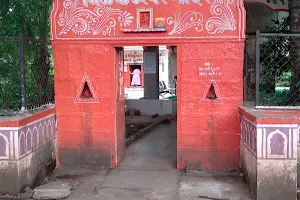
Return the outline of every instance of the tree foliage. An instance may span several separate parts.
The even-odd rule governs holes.
[[[276,36],[270,36],[265,38],[261,38],[263,41],[260,48],[261,49],[260,56],[261,64],[264,66],[263,71],[263,78],[266,85],[274,91],[275,89],[275,81],[274,83],[276,77],[280,77],[284,72],[288,72],[291,68],[290,46],[290,42],[288,37]],[[275,26],[273,25],[265,27],[267,32],[276,33],[289,33],[289,24],[290,18],[284,18],[282,22]]]
[[[45,0],[41,1],[33,0],[0,0],[0,84],[0,110],[8,109],[19,109],[21,104],[20,85],[20,64],[19,43],[18,38],[5,38],[6,36],[11,37],[17,37],[22,33],[24,37],[34,38],[45,42],[37,42],[26,40],[24,40],[24,55],[26,70],[26,86],[28,102],[32,106],[35,104],[44,104],[49,98],[45,94],[45,90],[49,90],[52,81],[49,75],[53,74],[50,63],[51,51],[50,53],[49,44],[45,41],[49,40],[50,34],[50,22],[49,18],[52,2],[52,0]],[[38,99],[33,102],[34,98]]]
[[[287,37],[278,36],[274,37],[269,37],[261,46],[261,59],[262,63],[265,67],[262,73],[265,88],[262,89],[263,92],[270,93],[275,93],[275,81],[278,86],[290,87],[290,92],[285,92],[284,96],[277,95],[279,102],[285,102],[285,104],[294,105],[299,105],[300,103],[300,42],[300,37],[296,36]],[[300,0],[268,0],[269,3],[283,3],[281,4],[289,3],[289,17],[283,20],[283,22],[278,24],[277,26],[267,27],[267,32],[284,33],[300,33],[300,9],[299,11],[300,4]]]
[[[287,104],[290,97],[290,92],[284,92],[276,93],[276,86],[281,87],[290,87],[291,83],[291,60],[292,62],[290,51],[290,38],[281,36],[268,36],[266,37],[261,37],[260,54],[260,58],[262,70],[260,76],[262,81],[260,89],[261,104],[266,105],[282,105]],[[276,33],[289,33],[290,29],[290,21],[289,17],[284,19],[276,25],[267,26],[266,29],[267,32]]]
[[[41,1],[33,0],[1,0],[0,13],[0,35],[12,36],[16,36],[21,33],[28,37],[37,38],[43,40],[49,39],[49,28],[50,22],[49,18],[52,2],[52,0],[45,0]]]

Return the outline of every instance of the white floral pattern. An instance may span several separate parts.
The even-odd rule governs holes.
[[[225,32],[234,32],[239,26],[239,31],[243,31],[240,23],[242,19],[235,19],[235,6],[239,6],[240,0],[172,0],[179,4],[196,4],[201,7],[205,2],[205,7],[209,6],[210,12],[204,15],[200,12],[196,10],[183,12],[176,12],[171,16],[166,16],[167,27],[166,30],[167,35],[155,36],[121,36],[118,31],[135,33],[140,31],[135,26],[139,18],[134,16],[127,10],[125,6],[130,3],[137,5],[142,4],[146,5],[150,2],[156,4],[160,3],[169,4],[170,0],[63,0],[61,5],[57,0],[56,7],[62,6],[62,11],[56,15],[58,17],[56,25],[61,27],[57,30],[55,26],[55,38],[62,39],[70,39],[91,38],[92,35],[105,40],[124,39],[154,39],[158,38],[162,39],[177,38],[196,38],[200,39],[205,38],[242,38],[241,34],[238,36],[221,35]],[[146,31],[149,33],[159,31],[153,28]],[[193,35],[183,35],[190,30],[194,32]],[[68,37],[68,33],[72,33],[78,37]],[[111,8],[118,4],[120,8]],[[241,13],[239,17],[243,16]],[[243,9],[241,12],[244,13]]]
[[[236,25],[233,12],[230,6],[236,0],[206,0],[207,3],[211,4],[210,9],[210,11],[213,15],[214,16],[209,18],[206,24],[206,28],[208,33],[211,34],[223,33],[225,31],[235,31],[236,29]]]
[[[59,35],[66,34],[71,31],[75,34],[80,36],[89,34],[96,35],[100,34],[103,35],[108,35],[110,36],[112,32],[115,34],[115,28],[117,24],[117,20],[120,24],[120,27],[125,27],[131,24],[133,20],[133,16],[129,12],[125,11],[124,12],[119,9],[114,9],[110,7],[106,6],[97,6],[93,11],[88,9],[85,7],[79,6],[79,0],[65,0],[63,4],[63,10],[59,16],[58,25],[63,27]]]
[[[190,0],[179,0],[179,4],[190,4]],[[203,5],[201,2],[201,0],[191,0],[192,2],[201,6]]]
[[[170,25],[174,24],[172,31],[171,31],[167,34],[172,35],[177,34],[181,34],[187,30],[193,28],[194,26],[195,30],[195,31],[200,32],[203,30],[203,23],[202,25],[203,20],[203,16],[201,13],[192,11],[188,11],[182,15],[181,13],[176,13],[174,18],[171,17],[167,18],[167,23]]]
[[[112,5],[114,1],[115,2],[122,5],[128,5],[130,2],[136,5],[140,4],[144,4],[147,5],[149,1],[157,5],[159,5],[161,1],[162,4],[168,4],[166,0],[130,0],[82,0],[83,5],[88,6],[89,4],[94,5],[100,6],[103,5]],[[190,4],[190,0],[178,0],[178,3],[181,4]],[[201,0],[191,0],[192,3],[197,4],[201,6],[202,5]]]

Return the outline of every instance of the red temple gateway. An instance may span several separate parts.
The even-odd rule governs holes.
[[[121,159],[125,151],[125,128],[123,74],[123,46],[156,46],[160,45],[177,46],[177,72],[178,76],[177,99],[178,116],[177,131],[177,168],[204,169],[233,169],[239,167],[239,134],[240,130],[238,109],[243,99],[243,56],[245,33],[245,13],[243,0],[85,0],[54,0],[52,15],[52,43],[54,52],[57,123],[57,132],[58,158],[60,166],[77,165],[94,165],[106,167],[115,167]]]

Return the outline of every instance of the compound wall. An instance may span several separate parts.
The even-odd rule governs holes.
[[[45,178],[48,175],[55,169],[56,165],[55,152],[56,154],[56,124],[55,107],[25,116],[18,116],[0,117],[0,194],[11,194],[16,195],[23,191],[26,186],[34,187],[36,184],[40,184]]]

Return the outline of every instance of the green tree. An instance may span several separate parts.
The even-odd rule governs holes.
[[[282,76],[283,72],[289,72],[291,64],[290,49],[290,43],[288,37],[280,37],[274,36],[276,37],[267,37],[266,39],[261,45],[260,59],[263,66],[262,76],[263,86],[265,87],[261,88],[268,93],[275,93],[275,84],[278,80],[277,79]],[[289,33],[289,18],[285,18],[284,20],[275,26],[273,25],[265,27],[267,32],[278,33]]]
[[[291,78],[290,74],[291,68],[290,43],[289,37],[277,36],[270,36],[266,37],[262,37],[261,40],[262,42],[260,48],[260,60],[263,67],[261,73],[261,78],[262,82],[260,85],[260,101],[262,105],[275,106],[280,106],[284,105],[289,104],[290,96],[290,92],[283,91],[279,93],[275,91],[276,86],[289,87]],[[282,19],[284,20],[280,22],[275,26],[273,25],[265,27],[267,32],[278,33],[289,33],[289,17]]]
[[[261,58],[265,59],[265,63],[268,67],[272,65],[268,72],[270,77],[274,77],[273,79],[267,81],[266,83],[271,86],[271,90],[274,91],[275,84],[274,80],[275,76],[282,73],[287,72],[287,67],[291,68],[291,82],[290,101],[298,104],[300,101],[300,89],[299,91],[300,81],[300,37],[290,37],[288,40],[282,37],[278,37],[277,39],[273,39],[269,40],[265,45],[268,45],[268,47],[265,46],[266,51],[272,51],[267,58]],[[289,17],[281,24],[277,27],[273,27],[273,29],[269,27],[268,31],[272,32],[287,33],[300,33],[300,0],[268,0],[268,2],[276,3],[280,3],[284,4],[288,2],[289,6]],[[268,68],[265,69],[268,70]]]
[[[47,94],[47,90],[49,90],[52,81],[49,76],[51,70],[50,59],[50,53],[49,44],[45,41],[49,40],[50,34],[50,21],[49,19],[52,2],[52,0],[45,0],[41,1],[33,0],[0,0],[0,36],[17,36],[21,33],[26,37],[35,38],[46,42],[37,42],[26,40],[24,42],[26,73],[26,86],[29,102],[29,104],[43,104],[50,100]],[[10,96],[9,100],[12,104],[12,108],[19,107],[20,100],[19,63],[19,52],[18,41],[4,40],[3,37],[0,41],[0,95],[0,108],[7,107],[5,103],[8,96]],[[19,103],[13,103],[13,101],[19,102]],[[36,95],[31,94],[36,93]]]

